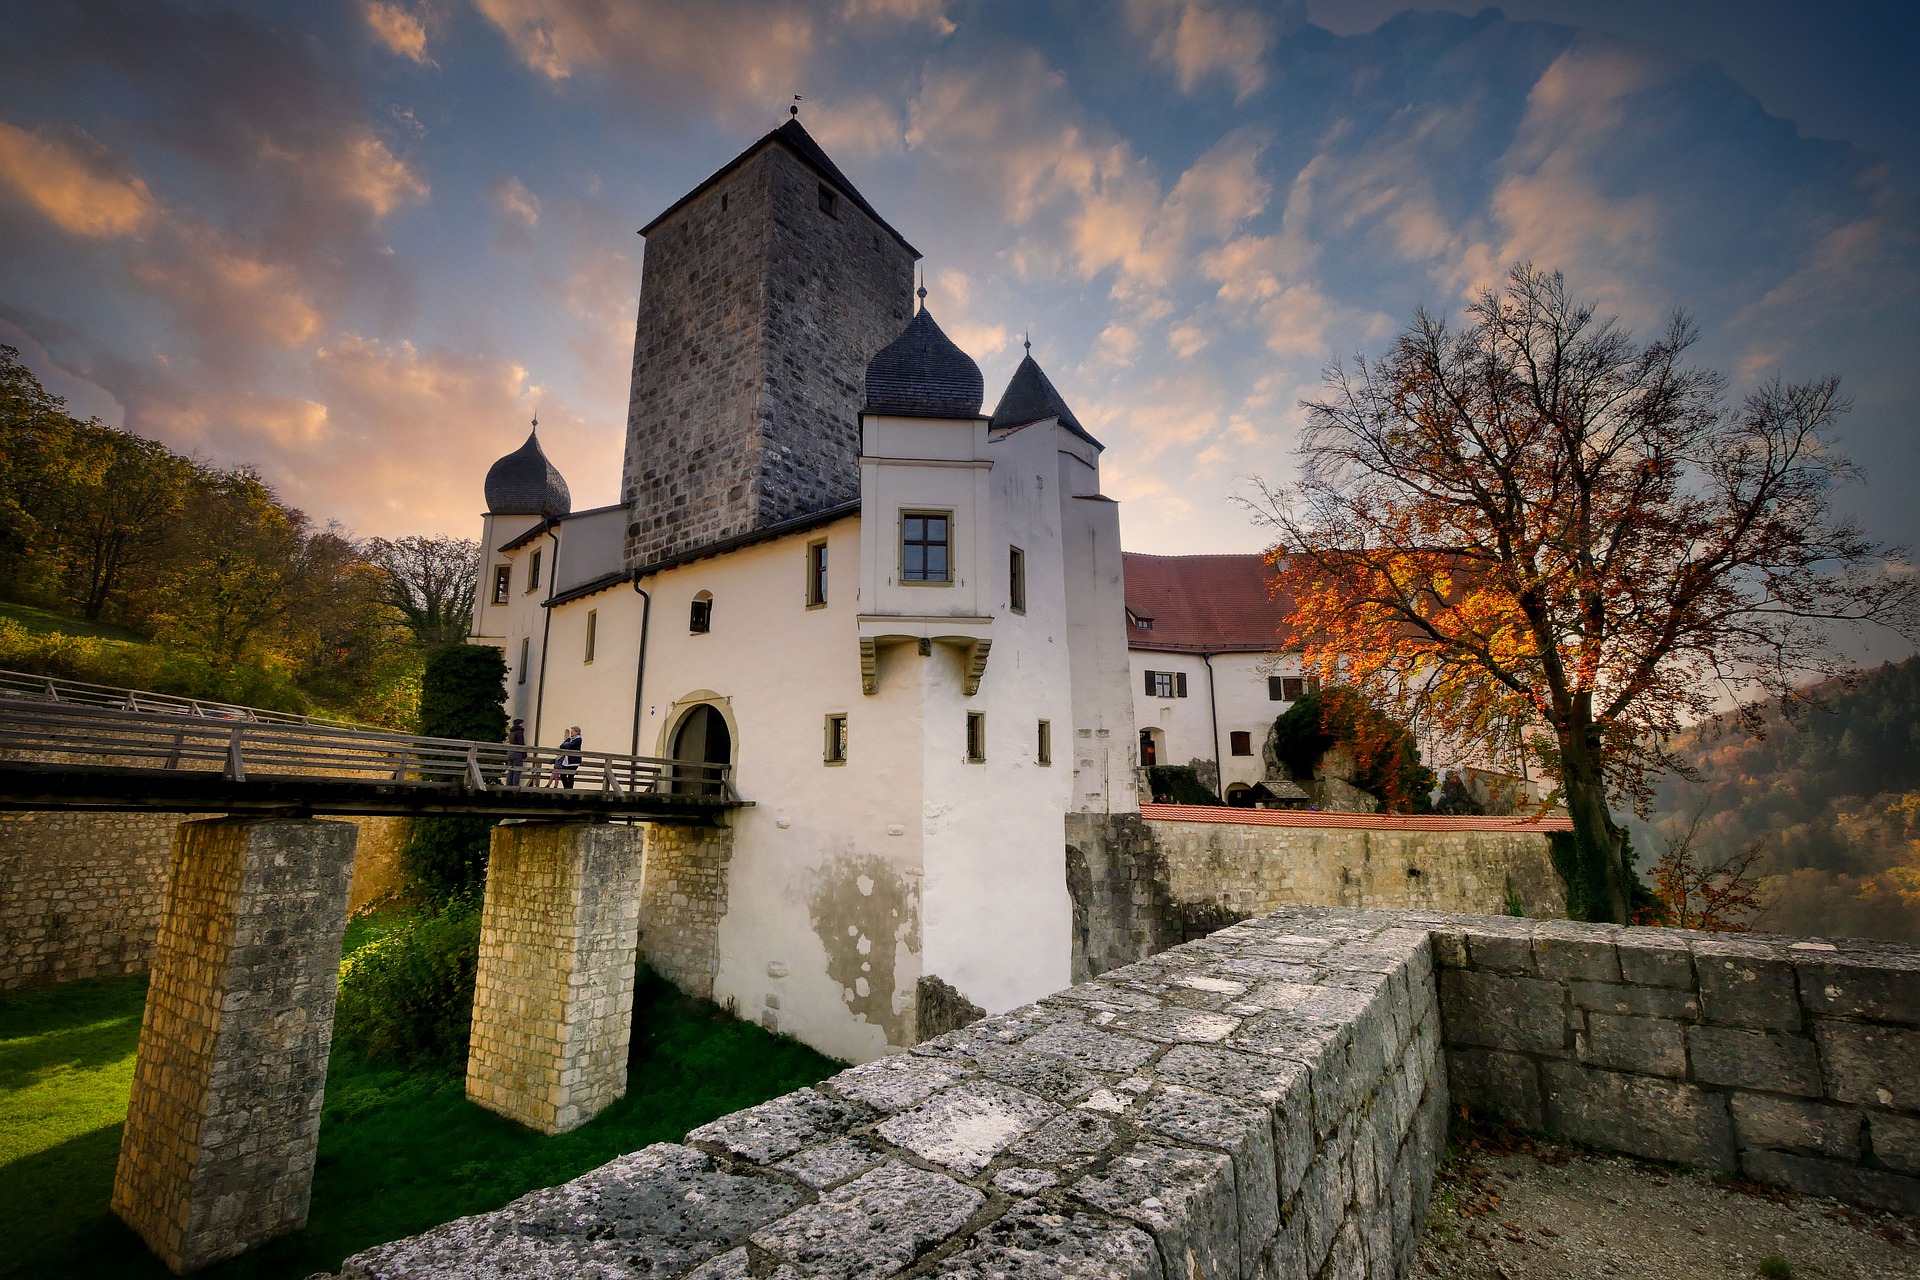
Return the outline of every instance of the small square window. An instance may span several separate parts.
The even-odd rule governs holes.
[[[1144,687],[1145,693],[1150,697],[1169,698],[1175,697],[1175,673],[1148,671],[1145,672]]]
[[[1012,611],[1018,613],[1026,613],[1026,581],[1023,549],[1017,547],[1009,547],[1009,604]]]
[[[689,627],[690,633],[701,634],[708,633],[711,629],[713,602],[711,595],[703,591],[692,601],[690,609]]]
[[[837,219],[837,194],[824,184],[820,184],[817,191],[819,211]]]
[[[587,615],[584,648],[583,662],[589,664],[594,661],[597,636],[597,610],[589,610]]]
[[[975,712],[968,712],[966,716],[966,758],[968,762],[983,762],[985,758],[985,713]]]
[[[825,736],[823,762],[827,764],[843,764],[847,761],[848,741],[848,718],[846,714],[828,714],[825,720]]]
[[[529,562],[529,570],[527,584],[525,590],[530,593],[538,589],[540,582],[540,575],[542,556],[542,549],[536,549],[532,552]]]
[[[902,512],[901,581],[906,582],[931,582],[944,583],[950,581],[950,517],[944,513]]]
[[[1051,729],[1050,722],[1046,720],[1039,720],[1037,727],[1037,750],[1036,755],[1037,763],[1042,766],[1050,766],[1052,762],[1051,739]]]
[[[1270,700],[1293,702],[1301,699],[1305,692],[1306,681],[1300,677],[1270,676],[1268,680],[1269,696]]]
[[[508,601],[510,590],[511,568],[508,564],[495,567],[492,592],[492,605],[505,605]]]
[[[824,540],[810,544],[807,548],[807,570],[806,603],[809,609],[827,604],[827,589],[828,545]]]
[[[1235,756],[1249,756],[1253,754],[1251,744],[1251,735],[1249,731],[1232,731],[1230,735],[1231,754]]]

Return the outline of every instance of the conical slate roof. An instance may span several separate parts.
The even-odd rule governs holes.
[[[1099,448],[1104,448],[1078,421],[1060,394],[1029,353],[1017,368],[992,415],[991,424],[996,429],[1022,426],[1049,418],[1056,418],[1073,433]]]
[[[899,336],[872,359],[867,368],[865,412],[907,416],[953,418],[978,417],[982,405],[984,386],[979,366],[946,336],[923,306]]]
[[[545,455],[538,441],[536,428],[520,448],[496,461],[487,474],[484,489],[489,515],[527,514],[556,518],[571,513],[571,497],[567,484]]]

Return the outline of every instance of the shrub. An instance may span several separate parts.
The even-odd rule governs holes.
[[[1408,729],[1373,706],[1357,691],[1340,685],[1309,693],[1275,721],[1275,756],[1297,778],[1310,779],[1323,756],[1337,744],[1352,754],[1354,769],[1353,784],[1378,798],[1388,812],[1429,812],[1435,776],[1421,761],[1417,745]]]
[[[219,669],[203,658],[155,645],[53,632],[34,632],[11,619],[0,619],[0,668],[105,685],[295,713],[309,712],[308,700],[283,670],[242,663]]]
[[[485,878],[493,820],[482,816],[418,817],[400,859],[404,876],[403,895],[421,905],[436,908],[455,901],[477,903],[484,891]]]
[[[487,742],[504,742],[508,726],[504,709],[506,666],[501,651],[489,645],[453,644],[437,650],[428,657],[421,680],[419,732],[427,736]]]
[[[334,1030],[339,1043],[367,1058],[404,1065],[455,1066],[465,1061],[470,1031],[480,928],[480,911],[469,902],[454,902],[438,912],[416,916],[354,952],[342,964]]]
[[[1192,805],[1223,805],[1221,798],[1199,781],[1195,768],[1190,765],[1177,766],[1153,766],[1148,769],[1148,779],[1152,797],[1156,802]]]

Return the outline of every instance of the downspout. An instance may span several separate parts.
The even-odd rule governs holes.
[[[643,599],[643,616],[638,651],[633,717],[631,755],[638,756],[643,705],[643,693],[651,599],[650,594],[639,585],[639,576],[637,570],[631,580],[634,591]]]
[[[1203,662],[1206,666],[1208,674],[1210,716],[1212,727],[1212,735],[1216,773],[1216,786],[1219,790],[1220,797],[1224,802],[1224,778],[1218,731],[1217,706],[1214,684],[1214,670],[1211,665],[1211,653],[1202,653]]]
[[[559,521],[550,521],[546,532],[552,544],[552,562],[549,567],[549,584],[547,596],[543,606],[546,615],[543,630],[540,672],[536,690],[536,712],[532,744],[539,745],[544,699],[544,688],[552,615],[552,602],[557,576],[559,545],[557,530]]]

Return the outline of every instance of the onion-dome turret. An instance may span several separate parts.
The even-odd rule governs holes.
[[[565,516],[571,512],[571,496],[566,482],[544,453],[537,439],[537,421],[534,430],[520,448],[496,461],[487,473],[484,489],[488,512],[494,515],[537,515],[549,519]]]
[[[979,416],[984,392],[983,376],[974,361],[945,335],[923,305],[900,335],[870,361],[866,372],[866,413],[921,417],[970,418]]]

